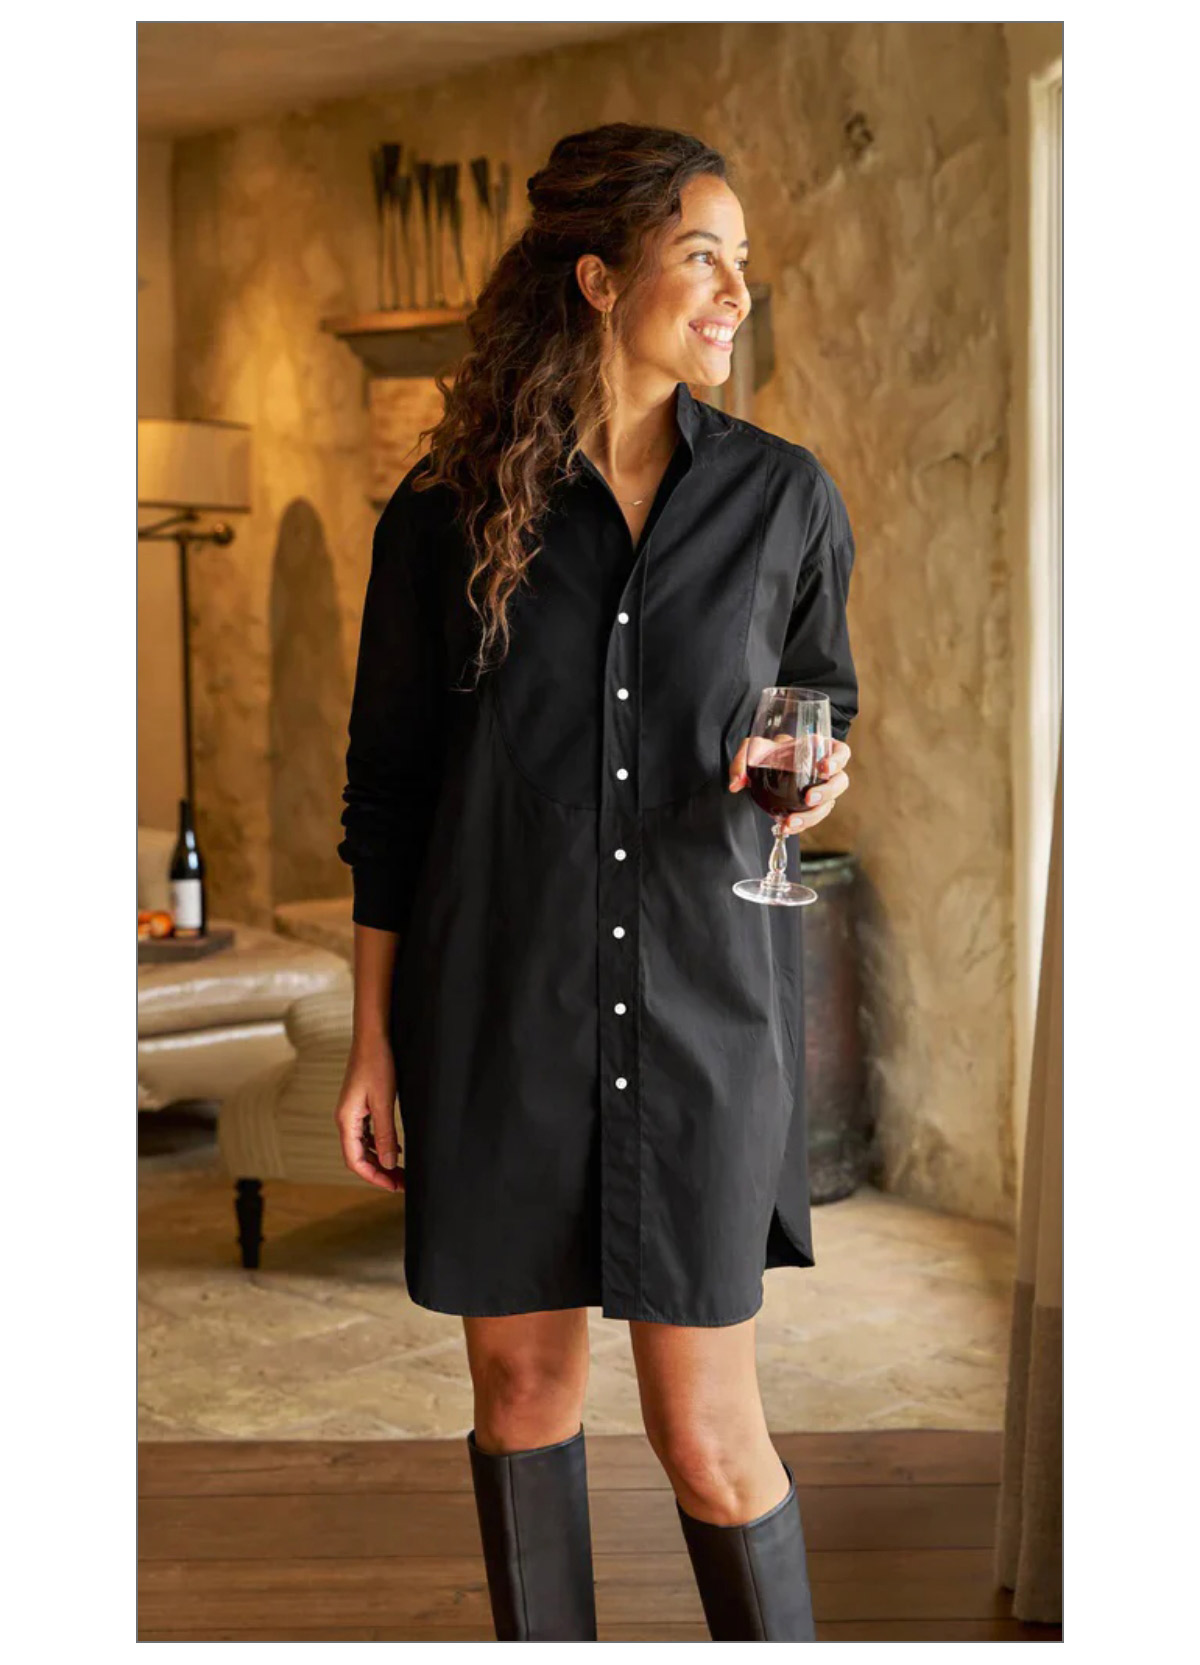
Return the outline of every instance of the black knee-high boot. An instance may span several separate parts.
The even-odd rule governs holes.
[[[725,1525],[701,1521],[685,1512],[676,1498],[676,1505],[712,1640],[717,1641],[760,1640],[816,1641],[801,1518],[792,1469],[783,1461],[790,1489],[777,1505],[747,1523]]]
[[[505,1453],[485,1453],[476,1444],[473,1428],[467,1439],[492,1610],[497,1640],[597,1640],[584,1432],[582,1425],[574,1436],[552,1445]]]

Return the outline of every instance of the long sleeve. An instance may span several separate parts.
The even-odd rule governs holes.
[[[429,536],[424,506],[429,498],[410,491],[411,473],[394,495],[375,527],[370,574],[365,594],[351,712],[341,822],[345,833],[336,853],[352,867],[355,923],[401,933],[406,927],[435,809],[444,739],[444,637],[437,603],[436,542]]]
[[[856,547],[844,503],[831,478],[821,469],[824,494],[817,492],[821,508],[814,518],[811,541],[800,568],[778,672],[778,684],[816,688],[830,697],[831,731],[835,738],[844,740],[858,711],[858,683],[850,646],[847,617],[847,600]]]

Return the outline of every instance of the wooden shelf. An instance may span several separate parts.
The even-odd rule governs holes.
[[[350,316],[323,320],[321,328],[342,338],[367,333],[385,333],[423,329],[460,323],[469,315],[466,308],[418,308],[377,311]]]
[[[379,311],[322,320],[321,329],[337,337],[355,352],[372,375],[388,377],[425,377],[452,369],[467,347],[467,338],[464,324],[469,312],[464,308],[424,308]]]

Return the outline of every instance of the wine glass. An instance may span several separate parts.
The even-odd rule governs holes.
[[[736,894],[755,903],[790,906],[806,905],[819,899],[815,889],[787,879],[786,826],[788,815],[803,809],[806,789],[819,781],[819,765],[832,751],[830,701],[817,690],[802,687],[774,686],[761,691],[747,749],[746,768],[749,794],[757,806],[775,818],[774,841],[767,875],[760,879],[741,879],[731,886]]]

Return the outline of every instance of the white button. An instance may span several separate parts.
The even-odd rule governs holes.
[[[626,851],[623,849],[617,849],[614,853],[616,860],[624,860],[626,857]]]
[[[619,688],[617,691],[617,697],[620,699],[625,700],[629,698],[629,691],[625,688]]]
[[[626,612],[620,612],[618,615],[618,623],[624,624],[628,622],[629,616]]]
[[[614,1011],[618,1014],[624,1014],[626,1010],[626,1005],[622,1002],[618,1002],[614,1007]]]
[[[623,780],[628,778],[628,769],[621,767],[616,772],[617,778]]]
[[[624,927],[618,926],[613,928],[613,935],[617,938],[622,938],[625,933]]]
[[[615,1083],[616,1087],[619,1089],[624,1089],[627,1085],[627,1080],[623,1077],[617,1077]]]

